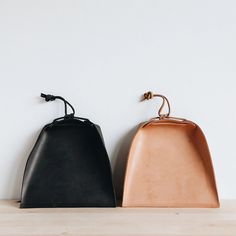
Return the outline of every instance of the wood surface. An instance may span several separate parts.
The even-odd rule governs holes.
[[[19,209],[19,203],[12,200],[0,200],[0,235],[8,236],[9,235],[19,236],[26,235],[38,236],[45,235],[49,236],[60,235],[75,235],[79,236],[88,235],[110,235],[114,236],[131,235],[146,236],[150,235],[167,236],[178,236],[182,235],[191,236],[236,236],[236,200],[229,200],[221,201],[221,208],[217,209],[188,209],[154,208],[63,208],[39,209]]]

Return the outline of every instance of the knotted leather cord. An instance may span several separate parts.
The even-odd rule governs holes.
[[[162,99],[162,104],[158,111],[158,117],[153,118],[150,120],[163,119],[169,119],[186,122],[190,123],[196,126],[196,124],[191,121],[188,120],[184,118],[170,116],[170,104],[167,98],[163,95],[158,94],[154,94],[150,91],[145,93],[144,93],[142,101],[145,100],[149,100],[153,98],[154,97],[161,97]],[[168,113],[165,114],[161,114],[161,112],[163,109],[165,105],[166,102],[168,106]],[[148,121],[147,123],[149,123]]]
[[[41,93],[41,97],[45,99],[45,101],[54,101],[55,99],[59,99],[63,101],[64,102],[65,110],[65,117],[71,116],[73,117],[75,113],[75,110],[71,104],[66,100],[62,97],[60,96],[56,96],[49,94],[45,94]],[[67,111],[67,105],[70,106],[71,110],[72,108],[72,113],[68,114]]]
[[[150,91],[149,91],[145,93],[144,93],[142,101],[143,100],[149,100],[153,98],[154,97],[158,97],[162,98],[162,103],[158,111],[159,120],[160,119],[168,118],[170,114],[170,104],[168,100],[164,95],[158,94],[154,94]],[[162,111],[166,103],[167,103],[168,108],[168,112],[163,114]]]

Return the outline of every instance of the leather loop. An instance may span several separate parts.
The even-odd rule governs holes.
[[[64,118],[68,118],[71,117],[73,118],[75,114],[75,110],[73,106],[66,100],[63,97],[59,96],[53,96],[55,95],[41,93],[41,97],[45,99],[45,101],[53,101],[57,99],[59,99],[63,101],[64,102],[65,110],[65,114]],[[73,113],[68,114],[67,111],[67,106],[69,106],[71,108],[72,112]]]
[[[159,120],[160,119],[164,119],[169,117],[170,113],[170,104],[168,100],[164,95],[158,94],[154,94],[150,91],[149,91],[145,93],[144,93],[142,101],[143,100],[149,100],[155,97],[159,97],[162,98],[162,103],[158,111]],[[162,113],[162,111],[164,107],[166,104],[167,102],[168,112],[166,113]]]

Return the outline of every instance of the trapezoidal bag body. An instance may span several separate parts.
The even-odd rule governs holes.
[[[78,117],[74,117],[75,109],[64,98],[57,96],[41,94],[47,102],[57,99],[63,100],[65,105],[65,116],[57,119],[43,128],[29,156],[25,169],[23,180],[20,207],[23,208],[49,207],[115,207],[116,203],[112,179],[110,163],[101,132],[100,127],[87,119]],[[73,111],[71,114],[67,114],[67,105],[69,105]]]
[[[144,95],[144,99],[149,99],[155,96],[161,97],[163,101],[161,108],[159,110],[159,116],[151,120],[140,125],[134,138],[133,139],[128,157],[124,185],[123,200],[122,207],[208,207],[210,208],[219,207],[219,203],[212,162],[207,142],[203,133],[197,124],[185,119],[170,117],[170,104],[165,96],[149,92]],[[162,109],[166,102],[169,110],[167,114],[161,114]]]

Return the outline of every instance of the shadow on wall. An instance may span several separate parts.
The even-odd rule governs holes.
[[[8,180],[7,185],[10,186],[8,189],[9,192],[7,194],[13,198],[17,198],[17,200],[20,200],[21,196],[21,194],[22,182],[25,168],[28,157],[32,149],[41,130],[36,131],[38,132],[33,132],[22,145],[22,149],[19,152],[17,158],[14,159],[17,160],[12,167],[12,171],[10,172],[10,176],[6,179]]]
[[[21,193],[23,178],[24,172],[28,158],[34,146],[39,135],[43,128],[43,125],[41,128],[36,131],[31,133],[25,140],[21,141],[22,145],[21,144],[22,149],[18,151],[18,154],[16,158],[15,157],[16,162],[11,166],[12,170],[9,177],[7,182],[8,190],[7,195],[11,198],[15,198],[20,199],[21,197]],[[35,103],[38,105],[45,104],[45,101],[39,96],[38,95],[35,99]],[[13,173],[15,174],[13,176],[12,172]]]
[[[120,139],[114,151],[111,159],[111,163],[113,171],[113,178],[118,204],[122,201],[123,191],[124,180],[128,155],[132,140],[136,131],[138,126],[135,126],[122,137]]]

